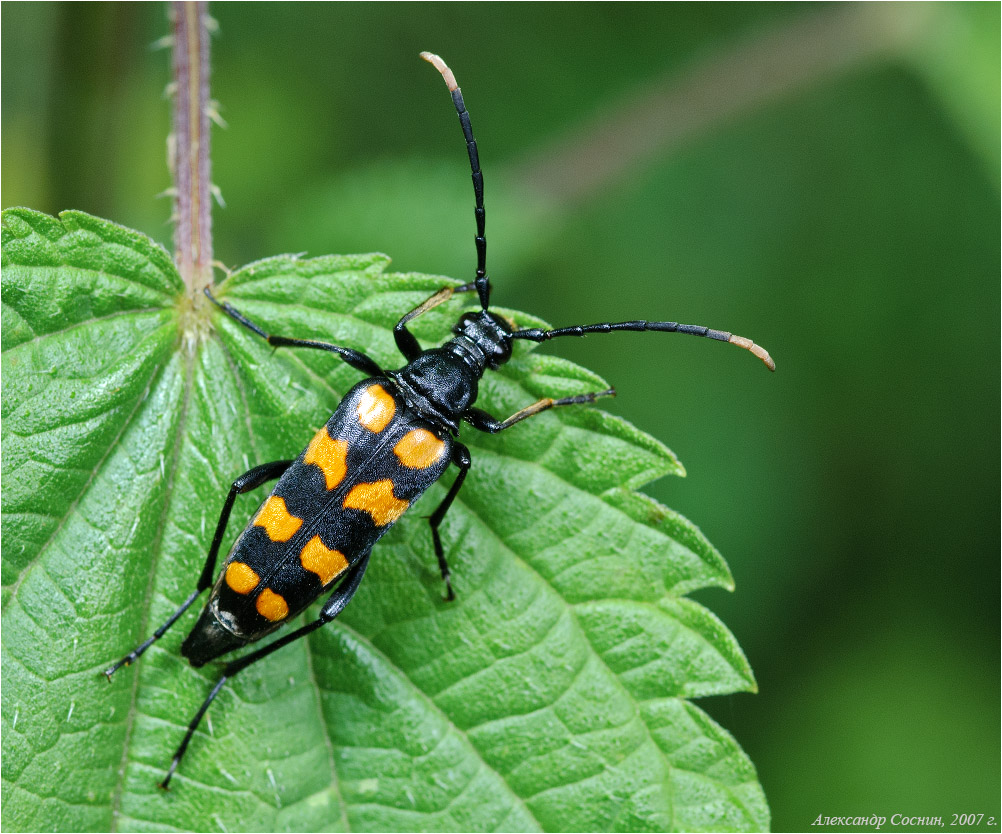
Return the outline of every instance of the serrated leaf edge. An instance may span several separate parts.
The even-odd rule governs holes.
[[[170,255],[162,245],[145,234],[105,219],[77,210],[64,210],[56,217],[25,207],[11,207],[0,212],[0,223],[4,233],[4,252],[11,230],[4,222],[9,217],[15,217],[26,223],[38,234],[53,242],[78,229],[93,232],[106,243],[110,243],[108,232],[114,232],[129,243],[129,248],[138,255],[147,259],[174,285],[175,295],[171,295],[169,291],[143,284],[147,289],[165,296],[170,302],[184,290],[184,284]],[[38,230],[43,223],[51,231],[59,230],[61,234],[54,238]],[[123,245],[121,241],[113,241],[119,245]]]

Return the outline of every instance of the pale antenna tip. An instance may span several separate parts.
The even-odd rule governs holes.
[[[735,335],[730,335],[729,342],[749,351],[763,362],[770,371],[775,371],[776,367],[775,363],[766,349],[758,345],[749,339]]]
[[[454,91],[459,88],[453,73],[441,57],[436,54],[426,51],[420,52],[420,57],[434,66],[440,73],[445,81],[450,92]]]

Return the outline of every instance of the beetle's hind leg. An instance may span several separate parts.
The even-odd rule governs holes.
[[[274,347],[302,347],[323,350],[338,354],[345,363],[371,376],[382,376],[385,372],[371,357],[357,350],[326,342],[293,338],[270,334],[227,302],[217,300],[207,286],[203,291],[209,300],[235,321],[262,338]]]
[[[158,785],[167,791],[171,779],[182,759],[205,713],[226,682],[240,671],[284,646],[309,634],[335,618],[349,602],[357,590],[368,564],[371,553],[367,552],[350,568],[342,581],[324,604],[318,618],[267,645],[229,663],[224,668],[222,674],[190,722],[184,736],[173,757],[165,777]]]
[[[212,585],[215,575],[215,567],[220,546],[237,494],[244,493],[280,477],[291,464],[292,460],[280,460],[255,467],[239,477],[233,482],[223,506],[214,536],[196,588],[174,613],[145,641],[104,672],[110,683],[112,676],[117,670],[134,662],[179,619],[182,614],[190,607],[201,593]]]

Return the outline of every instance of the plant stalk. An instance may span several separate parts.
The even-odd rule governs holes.
[[[210,55],[207,1],[172,2],[173,46],[173,108],[172,112],[173,142],[169,152],[174,183],[175,261],[191,296],[195,296],[212,282],[211,183],[209,117],[209,65]]]

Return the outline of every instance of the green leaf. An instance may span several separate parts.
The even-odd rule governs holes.
[[[459,599],[446,603],[425,520],[447,485],[439,484],[381,540],[357,597],[337,621],[242,672],[224,688],[193,741],[168,794],[155,787],[186,726],[219,672],[183,663],[177,648],[192,614],[108,686],[99,673],[153,631],[193,589],[229,482],[252,465],[294,455],[360,375],[328,353],[272,349],[200,299],[189,300],[166,252],[139,234],[73,211],[55,219],[23,208],[3,214],[3,823],[6,830],[572,830],[765,829],[769,813],[753,767],[732,738],[685,698],[755,689],[750,668],[731,634],[710,612],[680,595],[697,588],[732,585],[724,560],[690,522],[634,490],[658,476],[683,472],[671,452],[656,440],[596,408],[569,408],[543,414],[495,437],[464,432],[475,459],[470,476],[442,529]],[[301,259],[285,255],[252,264],[231,275],[216,291],[273,332],[334,341],[367,352],[389,368],[399,364],[390,329],[398,317],[451,279],[387,272],[385,255]],[[567,395],[607,387],[595,374],[521,344],[511,364],[484,379],[478,403],[505,416],[543,395]],[[455,301],[414,322],[426,345],[445,339],[461,305]],[[226,546],[262,496],[239,496]],[[522,327],[539,321],[508,311]]]

